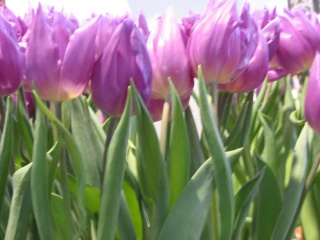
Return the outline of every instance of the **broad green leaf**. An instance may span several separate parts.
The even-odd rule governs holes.
[[[275,226],[281,207],[282,203],[282,199],[280,190],[275,176],[273,172],[268,165],[267,166],[263,160],[257,159],[258,164],[260,169],[265,168],[265,172],[262,180],[255,200],[253,220],[253,239],[262,240],[270,240],[272,232]]]
[[[190,175],[192,176],[205,161],[204,155],[202,151],[202,147],[201,146],[200,141],[193,116],[190,108],[188,107],[185,112],[185,118],[186,120],[188,137],[190,146],[190,157],[191,159],[190,164]]]
[[[1,234],[0,238],[3,239],[4,239],[4,235],[7,227],[9,216],[10,212],[11,198],[9,199],[8,193],[7,195],[4,199],[1,210],[0,219],[0,230]],[[1,237],[2,235],[3,237]]]
[[[56,126],[60,134],[64,141],[69,154],[71,158],[74,169],[76,181],[77,191],[77,206],[80,210],[79,214],[80,220],[79,218],[78,235],[82,231],[86,220],[86,214],[84,202],[85,180],[86,179],[84,167],[84,161],[80,151],[74,139],[68,130],[64,126],[57,118],[57,117],[53,115],[40,98],[38,93],[34,89],[33,93],[37,103],[41,109],[46,115]]]
[[[102,165],[101,161],[103,157],[103,150],[104,146],[103,141],[100,140],[95,129],[89,113],[88,106],[86,102],[83,98],[79,97],[71,101],[71,124],[72,134],[80,150],[84,160],[86,175],[86,184],[94,186],[100,188],[100,173],[99,169]]]
[[[233,187],[231,173],[230,164],[228,160],[224,151],[224,147],[216,125],[213,118],[207,99],[207,93],[202,73],[200,68],[198,72],[199,85],[200,97],[199,95],[201,122],[202,120],[204,134],[206,138],[209,147],[209,151],[211,155],[215,171],[214,178],[215,176],[217,190],[218,194],[219,210],[219,223],[220,229],[219,238],[227,240],[231,237],[233,227],[234,217],[234,206]]]
[[[168,165],[168,175],[170,190],[170,207],[172,206],[179,196],[189,179],[190,163],[190,149],[187,131],[181,103],[178,95],[171,81],[170,80],[171,100],[172,106],[172,110],[171,117],[172,115],[171,125],[170,142],[169,142],[167,159]]]
[[[159,240],[175,240],[179,239],[188,240],[192,240],[199,239],[200,237],[209,213],[210,205],[214,190],[215,190],[214,181],[214,165],[212,160],[207,160],[198,170],[188,183],[182,193],[173,206],[166,219],[160,233]]]
[[[36,116],[34,140],[32,159],[33,164],[31,171],[31,191],[33,207],[33,211],[36,221],[40,237],[43,239],[53,239],[52,234],[50,212],[49,184],[47,176],[48,174],[46,157],[47,145],[47,132],[44,115],[38,105],[36,107]]]
[[[167,215],[169,206],[169,190],[168,179],[166,173],[165,164],[162,158],[158,138],[150,115],[141,97],[136,90],[134,86],[132,86],[135,106],[137,130],[136,151],[137,172],[138,176],[137,180],[143,200],[143,205],[147,213],[143,215],[144,225],[144,238],[152,240],[158,239],[158,234]]]
[[[123,239],[128,239],[133,240],[137,239],[135,234],[135,230],[133,224],[130,214],[127,202],[124,194],[122,193],[121,195],[119,212],[118,225],[119,234],[122,240]]]
[[[305,239],[320,239],[320,207],[319,203],[316,198],[315,194],[318,193],[312,190],[309,192],[304,200],[303,205],[301,210],[300,219],[304,234]],[[319,188],[319,186],[316,187]]]
[[[126,161],[126,155],[128,142],[131,110],[131,95],[129,89],[126,106],[124,112],[111,140],[108,150],[107,157],[107,163],[105,167],[103,184],[102,186],[101,203],[99,215],[99,219],[97,233],[98,240],[113,240],[115,235],[120,204],[122,184],[123,183]]]
[[[51,207],[53,219],[55,223],[54,231],[55,230],[57,232],[55,236],[55,239],[59,236],[61,239],[66,240],[69,238],[68,227],[65,211],[64,205],[62,197],[55,194],[51,194]]]
[[[32,210],[31,191],[30,184],[31,168],[32,164],[31,163],[26,166],[21,168],[15,172],[12,179],[13,185],[13,197],[12,197],[10,213],[6,233],[5,240],[25,240],[28,230],[28,226]]]
[[[235,196],[235,221],[233,233],[232,238],[234,240],[240,239],[241,234],[243,227],[245,224],[245,220],[249,211],[249,209],[253,200],[257,193],[261,182],[263,178],[265,169],[263,169],[256,175],[247,183],[243,186]]]
[[[4,120],[4,124],[0,145],[0,212],[3,201],[7,185],[7,180],[9,172],[9,167],[12,156],[13,134],[13,120],[12,118],[13,102],[11,98],[12,97],[8,97],[6,103],[6,112]]]
[[[278,240],[284,240],[291,236],[293,232],[296,219],[296,215],[298,214],[302,194],[304,187],[308,169],[308,165],[309,161],[308,156],[308,126],[306,125],[303,129],[297,141],[295,148],[294,161],[293,159],[290,181],[285,193],[283,204],[272,235],[271,239]]]

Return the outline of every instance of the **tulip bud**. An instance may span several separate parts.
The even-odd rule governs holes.
[[[11,94],[17,90],[21,86],[22,82],[23,68],[23,59],[19,49],[18,43],[15,36],[12,36],[13,31],[10,26],[10,25],[4,18],[0,17],[0,67],[1,65],[0,72],[0,96],[6,96]]]
[[[306,119],[308,123],[314,130],[316,132],[320,135],[320,103],[319,105],[320,99],[320,54],[318,51],[312,65],[310,72],[309,80],[307,88],[305,103],[304,107],[305,115]]]
[[[237,10],[236,1],[225,1],[214,4],[209,4],[213,9],[207,9],[205,15],[203,15],[194,27],[190,36],[187,49],[193,70],[197,73],[198,65],[201,65],[205,81],[208,83],[212,82],[223,83],[228,83],[240,75],[246,68],[257,45],[258,37],[256,25],[250,16],[247,5],[244,7],[240,17]]]
[[[91,75],[97,52],[95,42],[98,29],[99,18],[92,22],[75,31],[73,23],[69,21],[60,13],[54,12],[50,14],[48,18],[44,15],[40,4],[30,29],[29,45],[26,50],[25,56],[26,66],[26,73],[28,88],[32,88],[32,82],[34,82],[38,89],[41,97],[44,99],[54,101],[65,101],[76,97],[83,93],[88,84]]]
[[[11,24],[14,32],[19,42],[25,33],[27,29],[27,27],[25,23],[21,20],[21,18],[16,17],[14,13],[8,8],[5,6],[1,6],[0,8],[0,12]]]
[[[125,19],[117,27],[103,51],[101,56],[95,65],[91,87],[93,100],[97,107],[101,109],[105,114],[114,116],[122,114],[125,105],[127,94],[127,89],[130,84],[130,79],[133,79],[138,90],[145,102],[149,101],[151,93],[151,84],[152,74],[151,65],[145,44],[144,38],[140,31],[134,25],[133,21],[129,19]]]
[[[190,95],[193,87],[193,78],[191,72],[191,68],[188,61],[185,43],[180,25],[176,21],[172,9],[168,9],[166,13],[163,17],[158,17],[156,25],[152,30],[147,43],[147,47],[151,61],[153,73],[152,84],[152,99],[166,99],[170,94],[170,90],[168,78],[170,78],[181,98],[185,98]]]
[[[281,30],[279,44],[278,48],[271,62],[273,66],[280,68],[292,74],[297,74],[306,71],[310,67],[312,63],[317,49],[320,41],[317,35],[315,30],[307,17],[303,12],[304,11],[297,10],[290,12],[287,11],[285,16],[279,16],[281,23]]]
[[[266,76],[268,69],[268,61],[269,63],[268,54],[268,47],[265,39],[261,31],[259,31],[259,40],[258,45],[245,71],[238,77],[230,83],[224,84],[219,84],[217,89],[224,91],[243,93],[251,91],[258,87],[264,80]]]

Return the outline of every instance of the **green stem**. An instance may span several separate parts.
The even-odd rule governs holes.
[[[109,121],[108,120],[107,133],[105,145],[103,156],[102,165],[101,186],[103,186],[103,180],[105,169],[105,168],[107,161],[107,156],[108,148],[114,133],[118,123],[119,119],[118,117],[113,117],[115,116],[111,117]]]
[[[210,94],[212,103],[211,106],[212,113],[217,126],[219,126],[218,115],[218,92],[217,83],[213,81],[213,82],[210,83]]]
[[[213,225],[213,238],[214,240],[218,240],[219,238],[220,233],[219,218],[219,206],[217,192],[216,190],[212,199],[211,206],[211,213]]]
[[[68,236],[71,240],[71,236],[74,236],[75,232],[73,225],[72,216],[71,199],[69,186],[68,181],[67,167],[66,160],[66,154],[65,149],[62,149],[62,153],[60,157],[60,180],[62,191],[63,199],[63,203],[66,216],[68,235]],[[50,102],[50,108],[53,114],[60,120],[62,119],[61,108],[61,103],[57,102]],[[54,142],[55,143],[58,141],[59,137],[58,129],[56,125],[52,123],[52,127]]]
[[[160,140],[160,150],[164,159],[165,159],[166,155],[166,151],[167,135],[168,123],[169,119],[170,103],[170,99],[169,97],[165,99],[163,108],[162,117],[161,127]]]
[[[303,197],[305,197],[308,192],[311,188],[313,183],[314,178],[317,172],[318,168],[320,164],[320,153],[319,153],[316,158],[315,162],[313,164],[309,174],[307,180],[306,179],[305,189],[303,193]]]

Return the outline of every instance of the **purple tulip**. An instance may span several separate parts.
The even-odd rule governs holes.
[[[23,68],[23,60],[21,52],[20,52],[17,40],[13,30],[11,28],[9,23],[0,15],[0,67],[1,65],[0,72],[0,96],[6,96],[11,94],[17,90],[22,84]]]
[[[183,99],[190,95],[193,87],[193,80],[191,68],[188,60],[185,43],[180,25],[176,21],[172,9],[168,9],[165,15],[157,19],[156,25],[151,32],[147,42],[147,46],[152,66],[153,73],[152,86],[152,99],[166,99],[170,94],[170,89],[168,79],[169,77],[174,85],[178,93]]]
[[[1,6],[0,9],[0,13],[4,16],[5,16],[8,21],[10,22],[14,32],[15,32],[18,41],[20,41],[22,37],[25,33],[27,29],[27,27],[26,25],[21,18],[15,16],[15,15],[10,9],[5,6]]]
[[[270,82],[272,82],[280,79],[284,77],[289,74],[288,72],[282,69],[278,68],[271,67],[269,66],[268,72],[267,74],[269,83]]]
[[[93,75],[91,87],[93,100],[97,107],[101,109],[105,114],[114,116],[122,114],[124,108],[127,95],[127,89],[130,84],[130,79],[133,79],[137,88],[145,102],[149,101],[151,93],[151,86],[152,72],[150,60],[147,51],[144,38],[138,28],[134,26],[133,20],[125,19],[117,27],[103,51],[101,58],[96,63]]]
[[[297,74],[306,71],[310,67],[312,63],[317,49],[319,44],[319,37],[316,32],[311,23],[303,11],[299,10],[296,10],[291,12],[287,11],[285,16],[279,16],[281,23],[281,29],[279,45],[277,50],[271,62],[273,66],[280,68],[292,74]]]
[[[229,83],[225,84],[219,84],[218,86],[219,90],[232,92],[243,93],[251,91],[258,87],[264,80],[267,74],[269,58],[268,57],[268,48],[267,43],[261,31],[260,30],[259,36],[259,40],[258,45],[245,71],[238,77],[233,81]]]
[[[309,80],[306,95],[305,103],[304,107],[305,111],[305,116],[308,123],[314,130],[316,132],[320,135],[320,103],[319,105],[320,99],[320,54],[318,51],[313,62],[310,72]]]
[[[197,73],[198,65],[202,66],[204,78],[207,83],[213,82],[222,83],[228,83],[240,75],[246,68],[257,45],[258,38],[257,27],[253,20],[249,14],[248,5],[244,7],[240,15],[237,10],[236,1],[222,1],[224,2],[211,1],[205,13],[193,28],[188,44],[188,50],[189,56],[193,70]]]
[[[56,12],[52,12],[46,17],[43,12],[41,6],[39,5],[33,22],[30,29],[29,43],[25,55],[26,69],[26,73],[28,88],[32,88],[32,82],[34,82],[38,89],[41,97],[44,99],[54,101],[65,101],[76,97],[83,93],[91,77],[94,64],[97,56],[96,41],[100,18],[80,28],[75,31],[74,24],[67,19],[60,13]]]

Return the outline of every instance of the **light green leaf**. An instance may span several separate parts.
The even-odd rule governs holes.
[[[286,190],[282,207],[274,229],[273,234],[271,239],[278,240],[284,240],[288,238],[293,232],[296,219],[296,216],[300,210],[299,207],[304,186],[308,170],[308,165],[309,161],[308,154],[308,126],[305,126],[300,134],[295,147],[295,152],[292,167],[291,175],[289,184]]]
[[[159,240],[175,240],[179,239],[188,240],[192,240],[199,239],[200,237],[209,213],[210,205],[214,190],[215,190],[214,181],[214,165],[211,160],[207,160],[198,170],[188,183],[180,196],[175,203],[168,215],[162,228],[159,238]]]
[[[170,190],[170,207],[172,206],[179,196],[189,179],[190,163],[190,149],[186,126],[185,120],[184,119],[182,106],[178,95],[171,81],[170,82],[172,109],[171,117],[172,115],[171,125],[170,142],[169,142],[167,162],[168,162],[168,175]]]
[[[101,202],[98,225],[97,236],[99,240],[113,240],[115,236],[119,211],[122,185],[124,177],[125,168],[126,160],[126,156],[128,141],[130,123],[131,107],[131,95],[128,89],[128,94],[126,106],[124,112],[118,125],[113,136],[108,149],[107,158],[107,164],[106,164],[104,177],[102,189]]]
[[[232,238],[234,240],[240,239],[241,234],[243,227],[245,224],[245,222],[251,203],[256,195],[260,186],[260,184],[263,178],[265,169],[264,171],[264,169],[257,173],[248,183],[247,183],[243,186],[235,196],[235,221],[233,233]]]
[[[88,106],[86,102],[83,98],[79,97],[71,101],[71,124],[72,134],[80,150],[84,160],[86,175],[86,184],[94,186],[100,189],[100,176],[99,165],[101,168],[102,164],[101,161],[103,157],[103,151],[104,146],[103,141],[101,141],[95,130],[94,126],[89,113]]]
[[[55,228],[54,226],[55,234],[55,239],[59,237],[65,240],[67,240],[69,237],[68,229],[67,225],[68,226],[66,218],[65,210],[63,201],[62,197],[55,194],[51,194],[51,207],[54,223],[55,221]]]
[[[44,115],[38,105],[36,107],[35,138],[33,148],[33,154],[32,161],[33,163],[31,171],[31,191],[33,207],[33,211],[37,225],[40,237],[43,239],[53,239],[52,231],[51,226],[50,209],[49,188],[47,169],[46,155],[47,147],[47,132]]]
[[[199,86],[200,96],[199,95],[201,122],[202,120],[204,134],[206,138],[209,147],[209,151],[211,155],[215,171],[214,177],[215,177],[218,196],[219,221],[218,225],[220,228],[219,238],[227,240],[231,237],[233,227],[234,217],[234,207],[233,186],[231,174],[230,164],[228,160],[224,151],[224,147],[216,125],[213,118],[207,99],[207,93],[202,74],[200,67],[198,71]]]
[[[167,215],[169,206],[169,189],[168,180],[165,167],[165,164],[162,158],[158,139],[151,117],[141,97],[136,90],[132,85],[136,114],[137,133],[136,148],[137,175],[137,180],[143,200],[143,205],[147,213],[143,215],[145,239],[153,240],[158,239],[157,237],[161,229],[163,223]]]
[[[121,194],[120,205],[118,223],[118,228],[121,239],[128,239],[133,240],[137,239],[135,233],[135,229],[134,229],[132,220],[130,214],[129,209],[124,193]]]
[[[12,181],[13,181],[13,197],[12,197],[10,213],[6,233],[5,240],[25,240],[28,230],[28,226],[30,217],[32,210],[31,191],[30,184],[31,168],[32,164],[31,163],[26,166],[21,168],[14,173]]]

